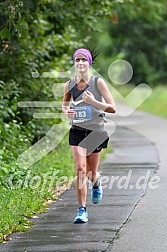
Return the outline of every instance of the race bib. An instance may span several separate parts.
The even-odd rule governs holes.
[[[83,106],[73,106],[73,110],[74,109],[76,113],[74,118],[73,121],[75,123],[82,122],[92,119],[92,107],[90,105],[87,105]]]

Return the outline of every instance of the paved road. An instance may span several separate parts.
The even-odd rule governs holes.
[[[52,204],[47,213],[39,215],[39,218],[34,220],[34,225],[27,233],[18,233],[11,236],[13,239],[6,244],[0,244],[0,251],[5,252],[36,252],[71,251],[85,252],[92,251],[96,252],[105,251],[123,252],[160,251],[167,251],[166,236],[167,227],[166,220],[166,205],[167,198],[165,193],[167,185],[166,181],[167,177],[165,166],[166,162],[167,120],[159,117],[153,116],[149,114],[135,111],[131,116],[124,118],[117,116],[112,116],[117,125],[115,133],[111,136],[111,144],[114,150],[113,154],[108,154],[106,159],[100,165],[100,170],[103,178],[104,196],[102,202],[98,205],[92,205],[90,197],[90,188],[88,198],[88,205],[89,223],[76,225],[72,223],[76,213],[77,205],[75,189],[74,186],[63,194],[58,201]],[[150,180],[156,175],[160,176],[160,182],[154,183]],[[154,185],[158,185],[158,189],[148,189]],[[160,167],[158,171],[158,164]],[[150,185],[149,179],[152,183]]]

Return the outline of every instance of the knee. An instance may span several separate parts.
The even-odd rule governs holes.
[[[76,170],[77,176],[80,175],[86,176],[86,164],[82,163],[84,164],[80,163],[76,163],[75,167],[76,165]]]
[[[97,174],[97,172],[95,171],[89,171],[87,174],[88,179],[91,181],[92,181],[96,178]]]

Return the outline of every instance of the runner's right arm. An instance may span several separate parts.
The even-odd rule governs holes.
[[[64,89],[64,93],[62,106],[62,110],[68,117],[69,118],[73,118],[75,115],[75,110],[70,108],[70,105],[71,95],[69,91],[69,82],[68,80],[65,84]]]

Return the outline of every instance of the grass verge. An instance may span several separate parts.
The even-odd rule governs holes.
[[[167,87],[163,86],[158,86],[152,89],[152,94],[136,109],[138,109],[154,114],[164,117],[167,117]],[[134,86],[132,86],[124,85],[118,89],[119,93],[121,93],[125,98],[134,88]],[[133,101],[132,102],[133,104]]]
[[[142,104],[141,103],[140,109],[141,109],[150,113],[152,113],[160,116],[167,117],[167,87],[163,86],[158,86],[152,90],[152,93],[150,97]]]
[[[7,234],[14,232],[21,231],[25,231],[32,223],[27,219],[37,213],[46,211],[47,206],[46,202],[50,199],[56,200],[58,196],[58,193],[54,194],[54,188],[58,188],[63,187],[64,184],[69,178],[74,176],[73,160],[72,159],[71,151],[68,145],[67,136],[66,136],[55,150],[50,153],[44,157],[24,173],[21,178],[20,173],[10,174],[7,176],[5,186],[7,187],[1,186],[0,189],[0,241],[2,242],[5,238]]]

